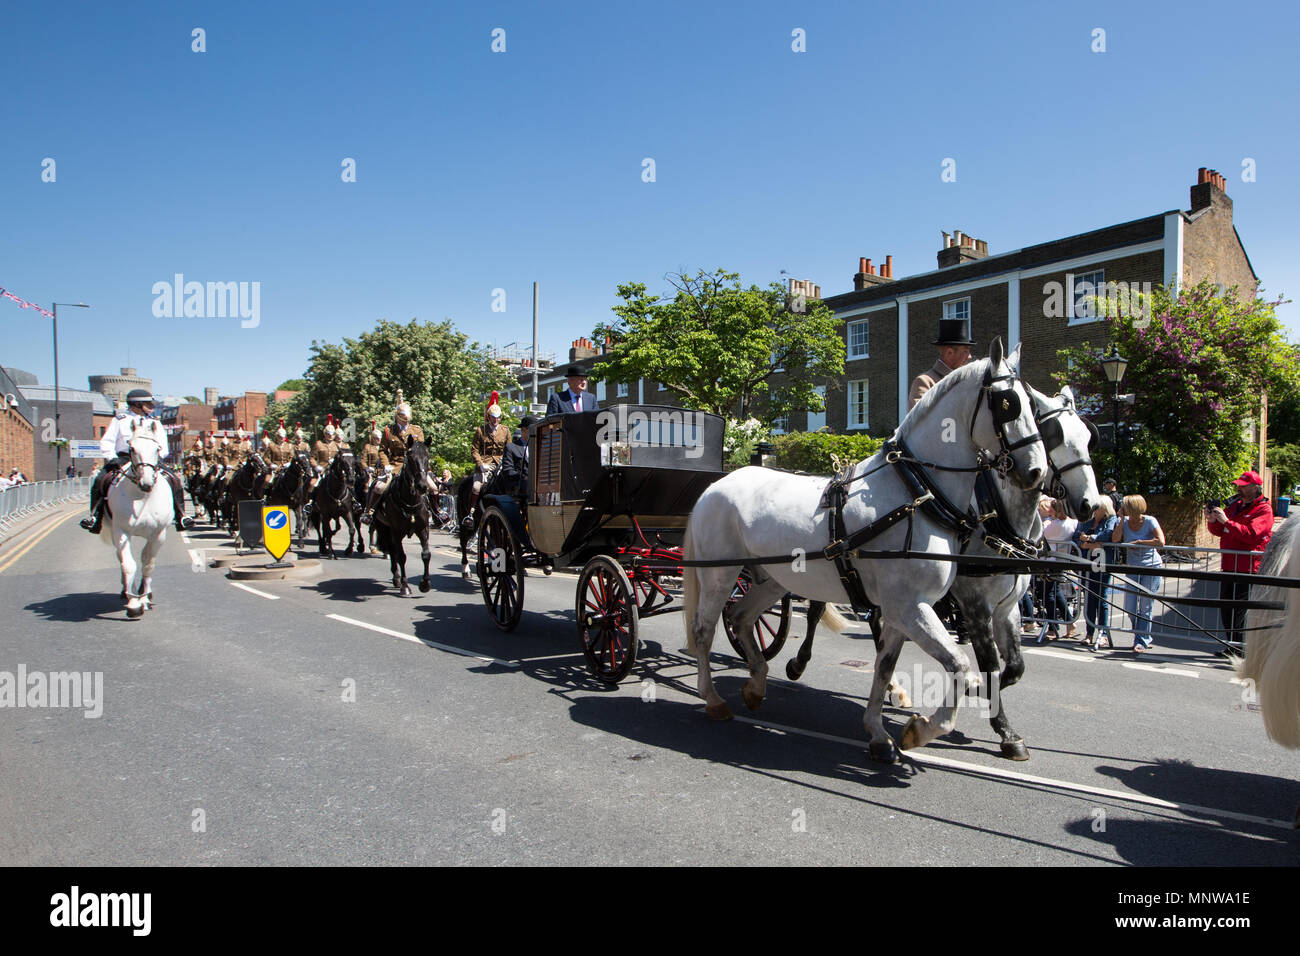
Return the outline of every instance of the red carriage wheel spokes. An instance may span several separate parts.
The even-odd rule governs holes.
[[[764,658],[770,661],[781,651],[789,634],[792,599],[787,593],[778,603],[773,605],[761,614],[753,629],[755,639]],[[723,625],[730,644],[737,655],[744,661],[744,653],[730,618],[734,605],[747,593],[752,581],[749,570],[745,569],[741,573],[723,614]]]
[[[520,620],[524,599],[524,565],[520,543],[512,532],[505,515],[497,506],[491,506],[485,513],[479,530],[477,570],[484,602],[498,627],[506,631],[512,631]]]
[[[593,674],[603,681],[616,683],[626,677],[635,662],[638,646],[637,631],[639,622],[638,601],[631,582],[621,566],[609,556],[597,555],[584,566],[578,581],[576,607],[579,636],[584,655]]]

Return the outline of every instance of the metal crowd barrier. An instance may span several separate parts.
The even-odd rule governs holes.
[[[1133,621],[1124,606],[1127,593],[1134,590],[1153,599],[1150,614],[1152,639],[1157,645],[1203,650],[1217,650],[1229,639],[1223,625],[1220,607],[1220,582],[1213,580],[1195,580],[1161,576],[1160,569],[1152,569],[1156,585],[1147,591],[1130,578],[1134,571],[1109,574],[1098,622],[1111,636],[1117,633],[1134,634]],[[1035,615],[1025,621],[1037,628],[1040,643],[1053,626],[1063,635],[1070,623],[1074,623],[1080,638],[1087,632],[1086,601],[1088,593],[1082,571],[1069,570],[1053,575],[1035,575],[1030,594],[1035,594]],[[1218,573],[1225,556],[1262,556],[1263,552],[1248,552],[1205,547],[1168,546],[1158,549],[1164,567]],[[1053,579],[1059,579],[1074,596],[1069,605],[1074,611],[1074,621],[1056,621],[1040,605],[1038,590]],[[1128,564],[1128,550],[1139,546],[1130,543],[1109,543],[1109,547],[1119,560],[1107,564]],[[1076,558],[1083,553],[1071,542],[1067,552]],[[1082,557],[1091,558],[1091,551]]]
[[[91,477],[77,477],[51,481],[27,482],[0,490],[0,538],[6,537],[30,518],[52,510],[69,501],[76,500],[88,502]]]

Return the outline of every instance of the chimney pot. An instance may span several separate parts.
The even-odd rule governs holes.
[[[892,278],[892,255],[887,255],[885,266],[885,274],[887,278]]]
[[[1198,177],[1197,184],[1204,184],[1207,180],[1208,174],[1208,170],[1205,166],[1198,169]]]
[[[865,274],[867,270],[867,264],[868,260],[864,257],[860,257],[859,264],[859,273]]]
[[[862,271],[866,274],[873,274],[874,270],[872,258],[866,258],[862,260],[863,266]]]

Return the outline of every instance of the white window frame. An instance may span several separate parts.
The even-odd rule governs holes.
[[[943,302],[943,312],[942,317],[946,320],[963,319],[969,322],[971,318],[971,298],[968,296],[960,298],[949,300]],[[964,305],[964,310],[960,310],[956,307]],[[959,314],[959,312],[964,312],[964,314]]]
[[[809,432],[815,432],[826,426],[827,422],[827,411],[824,407],[821,412],[808,411],[805,430]],[[823,405],[825,400],[826,386],[814,386],[814,390],[823,400]]]
[[[849,380],[846,384],[847,401],[846,430],[866,430],[869,426],[869,379],[864,379]],[[854,413],[854,407],[855,387],[861,385],[862,401],[862,412],[861,421],[855,422]]]
[[[1076,286],[1081,280],[1091,280],[1095,277],[1101,277],[1098,281],[1093,282],[1092,296],[1104,295],[1106,290],[1105,268],[1098,268],[1085,273],[1067,273],[1065,285],[1067,292],[1068,324],[1072,326],[1102,321],[1106,316],[1099,314],[1088,316],[1077,315],[1076,306],[1077,299]]]
[[[848,322],[846,332],[846,360],[855,360],[869,358],[869,331],[868,318]],[[863,333],[862,351],[854,351],[854,331],[859,328]]]
[[[624,382],[616,383],[615,398],[625,398],[629,396],[630,392],[630,387],[628,383]]]
[[[604,402],[606,397],[606,389],[604,380],[596,383],[596,397],[598,402]]]

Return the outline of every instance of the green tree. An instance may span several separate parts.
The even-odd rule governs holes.
[[[284,381],[271,392],[282,390],[297,391],[301,391],[307,389],[308,381],[304,378],[293,378]]]
[[[203,401],[199,396],[187,395],[182,398],[185,403],[198,404],[203,404]]]
[[[613,349],[609,357],[598,363],[593,374],[608,381],[627,382],[649,377],[677,395],[684,406],[744,420],[754,416],[768,425],[795,410],[823,411],[824,403],[814,386],[844,370],[844,344],[839,332],[841,324],[820,300],[793,300],[779,282],[765,288],[742,286],[739,276],[719,269],[712,273],[670,275],[671,299],[648,294],[644,283],[619,284],[617,293],[622,302],[612,307],[616,320],[598,325],[593,334],[598,341],[610,338]]]
[[[1300,445],[1288,444],[1270,444],[1268,458],[1269,465],[1273,470],[1278,482],[1278,495],[1289,495],[1296,485],[1300,483]]]
[[[1293,395],[1300,380],[1294,348],[1286,342],[1274,309],[1283,300],[1243,299],[1235,287],[1222,292],[1208,280],[1179,290],[1157,287],[1150,296],[1138,296],[1135,309],[1100,296],[1093,301],[1104,322],[1105,336],[1130,363],[1121,388],[1137,395],[1133,406],[1121,405],[1122,430],[1126,424],[1132,441],[1121,440],[1116,454],[1094,454],[1099,473],[1114,472],[1125,491],[1164,493],[1201,499],[1222,496],[1223,487],[1251,461],[1255,452],[1243,426],[1259,414],[1262,394]],[[1058,384],[1071,384],[1084,409],[1096,412],[1101,423],[1112,421],[1111,387],[1099,363],[1104,351],[1087,343],[1080,347],[1060,350],[1057,354],[1069,371],[1055,374]]]
[[[272,421],[283,416],[291,429],[295,420],[316,435],[330,413],[337,419],[352,418],[359,443],[373,418],[381,427],[392,419],[397,389],[412,407],[413,420],[431,440],[432,453],[439,459],[460,467],[469,461],[473,431],[483,420],[484,394],[509,386],[509,378],[480,345],[455,329],[450,321],[401,324],[382,319],[374,329],[354,339],[344,338],[341,344],[312,341],[310,362],[302,381],[305,387],[285,403],[269,403],[267,417]]]

